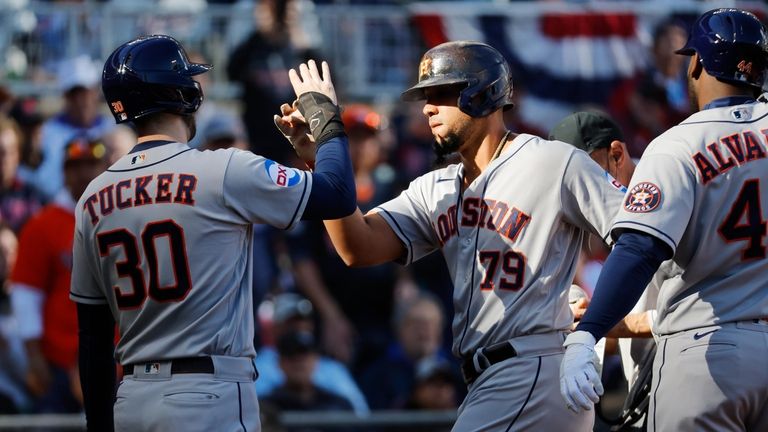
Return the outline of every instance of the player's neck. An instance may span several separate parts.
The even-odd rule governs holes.
[[[516,136],[505,129],[500,129],[485,136],[478,146],[468,146],[468,150],[460,152],[464,169],[465,188],[468,185],[482,173],[494,159],[498,158],[505,148],[508,141]]]
[[[150,141],[165,141],[180,142],[179,140],[170,135],[165,134],[161,134],[149,134],[138,137],[137,142],[139,144]]]
[[[713,78],[710,78],[709,85],[701,85],[698,90],[698,94],[697,101],[699,110],[703,110],[705,106],[714,100],[737,96],[743,96],[754,97],[753,91],[749,89],[737,87],[720,82]]]
[[[160,140],[184,143],[188,142],[190,134],[190,127],[182,116],[164,113],[160,113],[149,121],[143,122],[137,124],[138,143]]]

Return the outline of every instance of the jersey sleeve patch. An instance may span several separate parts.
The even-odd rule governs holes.
[[[659,205],[661,201],[662,195],[661,189],[653,183],[647,182],[640,182],[633,187],[628,193],[624,203],[624,207],[626,211],[634,213],[647,213],[656,209]]]
[[[301,172],[297,169],[283,166],[272,160],[267,160],[264,166],[267,172],[267,175],[274,184],[281,187],[292,187],[300,183],[302,178]]]

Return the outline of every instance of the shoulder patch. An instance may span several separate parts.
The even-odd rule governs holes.
[[[660,188],[654,184],[649,182],[641,182],[632,187],[632,188],[627,195],[624,205],[625,211],[636,213],[645,213],[650,212],[657,208],[661,201],[662,195]]]
[[[301,173],[298,169],[283,166],[272,160],[267,160],[265,164],[265,168],[267,172],[267,175],[274,184],[281,187],[291,187],[300,183],[302,179]]]

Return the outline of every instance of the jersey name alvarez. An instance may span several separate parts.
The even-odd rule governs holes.
[[[760,137],[754,131],[747,130],[730,135],[724,136],[706,146],[706,152],[699,151],[691,156],[699,174],[698,181],[706,185],[718,176],[728,171],[735,166],[742,166],[750,162],[766,158],[766,148],[768,148],[768,129],[762,129]]]
[[[90,217],[90,221],[94,226],[103,217],[111,214],[116,210],[121,210],[151,204],[170,204],[195,205],[194,193],[197,183],[197,177],[192,174],[161,173],[126,179],[106,186],[84,200],[83,207]]]
[[[515,241],[524,228],[531,220],[531,216],[515,207],[510,206],[506,202],[489,199],[473,198],[464,199],[462,206],[462,216],[459,222],[462,227],[472,228],[476,227],[483,228],[502,234],[510,240]],[[432,224],[441,246],[445,245],[458,231],[456,210],[457,206],[453,205],[444,213],[439,214]]]

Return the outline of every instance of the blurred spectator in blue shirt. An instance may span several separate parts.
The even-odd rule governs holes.
[[[18,233],[25,222],[41,208],[41,200],[35,190],[19,178],[18,174],[22,137],[21,131],[13,120],[0,116],[0,220],[14,231]]]
[[[114,120],[99,112],[101,69],[93,60],[86,56],[79,56],[64,61],[60,64],[58,74],[58,84],[63,96],[63,107],[60,113],[45,122],[41,131],[42,162],[32,173],[26,170],[19,172],[23,179],[29,181],[42,195],[45,200],[51,200],[64,186],[63,166],[64,156],[64,146],[75,136],[86,136],[93,139],[103,137],[115,127]]]
[[[392,344],[384,357],[370,366],[361,376],[360,383],[371,409],[404,409],[411,400],[417,380],[418,371],[436,364],[449,364],[456,383],[460,382],[458,364],[451,354],[441,347],[442,337],[442,328],[445,317],[439,300],[430,293],[421,291],[416,296],[398,304],[395,311],[394,322],[398,340]],[[456,384],[454,388],[457,402],[463,395],[463,390]]]
[[[261,398],[260,404],[274,407],[281,411],[351,411],[352,407],[348,400],[332,392],[326,390],[316,385],[313,378],[316,372],[319,355],[313,334],[305,331],[290,331],[281,335],[277,340],[277,349],[279,357],[279,365],[286,379],[284,383],[265,396]],[[316,432],[325,430],[338,432],[338,428],[297,427],[288,429],[292,432]]]
[[[347,369],[343,364],[333,359],[315,352],[311,377],[314,385],[323,390],[344,398],[354,409],[357,414],[363,415],[368,413],[368,408],[365,398]],[[295,293],[284,293],[276,296],[273,301],[274,306],[272,334],[277,341],[286,334],[299,331],[303,332],[314,333],[314,320],[312,304],[305,298]],[[260,377],[255,383],[258,395],[267,395],[286,383],[286,376],[280,365],[280,357],[278,351],[272,346],[263,346],[258,352],[255,362]]]
[[[7,291],[8,277],[14,264],[18,245],[18,240],[15,234],[8,226],[0,224],[0,414],[14,414],[32,411],[32,400],[26,388],[25,377],[27,364],[23,342],[18,334],[16,321],[11,309],[10,298]]]

